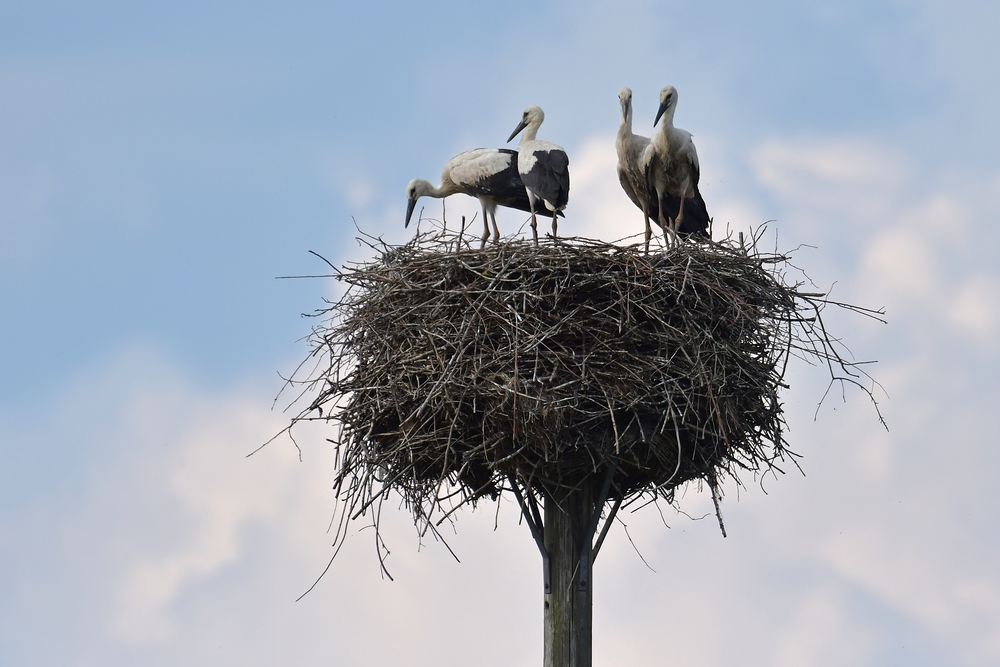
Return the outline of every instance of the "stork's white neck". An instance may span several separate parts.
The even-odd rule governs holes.
[[[542,121],[535,121],[533,120],[527,124],[522,133],[520,144],[524,144],[526,142],[535,140]]]
[[[415,190],[417,197],[426,196],[437,198],[443,198],[459,192],[458,186],[448,177],[443,177],[440,186],[435,186],[430,182],[423,179],[418,179],[415,184]]]
[[[674,105],[667,109],[660,118],[658,126],[651,139],[661,146],[668,146],[673,140],[674,130],[673,119],[676,106]]]
[[[632,107],[630,101],[627,105],[623,105],[623,115],[619,130],[619,134],[624,137],[630,136],[633,134],[632,125]]]
[[[673,128],[674,117],[676,109],[676,105],[674,104],[665,111],[661,117],[661,127],[668,128]]]

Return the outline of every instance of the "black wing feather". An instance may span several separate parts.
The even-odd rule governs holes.
[[[535,163],[529,171],[521,174],[523,184],[539,197],[553,205],[557,209],[563,209],[568,202],[569,190],[569,184],[568,155],[562,150],[552,150],[548,151],[541,150],[534,152]]]

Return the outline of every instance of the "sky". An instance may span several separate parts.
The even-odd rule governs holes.
[[[660,88],[671,83],[680,91],[675,124],[693,133],[716,236],[768,224],[765,244],[788,251],[816,285],[844,301],[886,310],[886,324],[830,310],[827,324],[871,370],[887,431],[861,391],[835,392],[817,409],[827,385],[823,369],[795,363],[783,398],[793,447],[804,469],[724,487],[725,539],[713,517],[709,495],[692,486],[670,507],[627,513],[610,534],[595,567],[594,665],[782,666],[1000,666],[1000,519],[996,414],[1000,344],[1000,269],[994,259],[1000,234],[999,5],[988,0],[568,2],[424,3],[0,2],[0,665],[148,665],[529,666],[542,661],[541,559],[512,502],[460,514],[448,546],[418,538],[405,510],[383,512],[392,581],[380,575],[372,532],[356,525],[324,579],[298,603],[331,558],[334,462],[329,429],[307,429],[246,456],[289,423],[280,380],[306,356],[311,313],[340,289],[329,279],[278,280],[328,270],[310,250],[337,264],[368,259],[356,229],[402,244],[406,183],[415,176],[435,180],[447,159],[468,147],[502,146],[529,104],[547,112],[539,137],[567,148],[573,186],[561,233],[611,240],[642,232],[641,215],[620,190],[614,170],[619,87],[632,87],[636,133],[650,135]],[[478,213],[477,203],[455,195],[444,207],[449,222]],[[525,215],[500,211],[501,231],[524,234]],[[441,217],[441,202],[422,199],[425,217]]]

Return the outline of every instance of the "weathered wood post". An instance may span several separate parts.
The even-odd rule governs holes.
[[[545,544],[550,570],[550,586],[544,597],[544,667],[592,667],[592,609],[593,597],[592,574],[592,546],[593,531],[590,527],[592,516],[601,509],[596,505],[593,484],[589,482],[560,494],[550,494],[544,500],[544,528]]]

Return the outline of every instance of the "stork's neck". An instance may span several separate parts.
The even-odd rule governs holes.
[[[461,192],[461,190],[457,184],[452,180],[449,174],[444,174],[442,177],[441,184],[432,190],[431,196],[438,198],[442,198]]]
[[[676,108],[675,104],[665,111],[661,117],[660,122],[660,129],[669,133],[673,128],[674,118]]]
[[[674,109],[668,109],[661,117],[657,128],[653,135],[652,140],[664,147],[669,146],[674,128],[673,123]]]
[[[631,104],[624,111],[618,134],[622,138],[627,138],[633,135],[632,124],[632,113]]]
[[[539,122],[530,122],[524,129],[521,137],[520,144],[524,144],[526,142],[535,140],[541,123]]]

